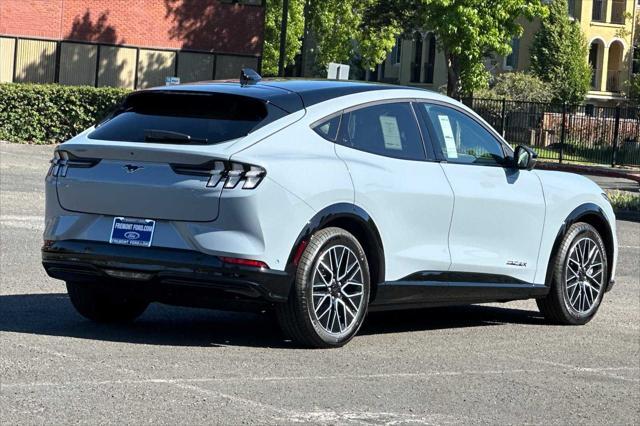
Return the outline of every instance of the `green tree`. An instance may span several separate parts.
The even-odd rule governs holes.
[[[365,25],[363,18],[365,12],[382,0],[306,0],[290,0],[287,31],[286,65],[292,65],[301,49],[303,36],[312,35],[313,56],[317,68],[324,68],[328,62],[349,62],[356,57],[363,66],[370,68],[381,62],[392,48],[402,27],[395,21],[375,27]],[[265,22],[265,39],[263,59],[263,74],[268,75],[276,75],[279,56],[279,42],[282,11],[282,0],[268,0]],[[304,34],[306,21],[306,34]]]
[[[476,90],[487,86],[489,75],[483,63],[484,58],[491,52],[503,55],[510,54],[512,38],[521,36],[523,29],[517,20],[522,17],[530,20],[546,13],[546,8],[540,0],[390,0],[384,2],[380,2],[369,9],[367,20],[370,26],[388,25],[399,21],[414,27],[432,31],[435,35],[440,49],[444,52],[447,66],[447,95],[456,97],[470,94]]]
[[[490,89],[483,89],[474,93],[474,96],[481,98],[502,99],[529,102],[549,102],[553,97],[553,91],[548,83],[543,82],[539,77],[525,72],[510,72],[500,74],[491,85]]]
[[[640,105],[640,74],[635,74],[631,76],[629,83],[629,99],[636,105]]]
[[[542,20],[540,29],[535,36],[531,51],[531,70],[544,81],[549,83],[554,91],[554,102],[582,103],[590,87],[592,71],[587,61],[588,51],[587,43],[578,23],[569,18],[567,0],[554,0],[549,7],[549,15]]]
[[[266,8],[262,72],[265,76],[276,76],[278,72],[278,67],[282,10],[283,4],[282,0],[268,0],[266,4]],[[285,66],[293,63],[296,56],[299,52],[302,45],[302,37],[304,29],[304,0],[289,0],[287,33],[286,42],[286,53]]]
[[[368,11],[385,0],[310,0],[309,7],[310,30],[313,34],[316,44],[315,58],[318,65],[323,67],[330,62],[347,62],[357,57],[364,68],[372,68],[384,60],[389,51],[393,48],[396,38],[400,33],[402,29],[399,21],[393,21],[375,26],[369,26],[363,18]]]

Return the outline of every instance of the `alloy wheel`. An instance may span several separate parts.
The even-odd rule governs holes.
[[[349,333],[356,323],[356,318],[365,305],[363,275],[360,260],[351,249],[343,245],[336,245],[325,250],[317,260],[312,279],[313,314],[321,327],[328,333],[338,335]]]
[[[598,299],[603,288],[605,277],[603,254],[599,245],[592,239],[587,236],[576,241],[572,246],[567,257],[565,273],[565,303],[569,309],[581,315],[589,314],[597,305]]]

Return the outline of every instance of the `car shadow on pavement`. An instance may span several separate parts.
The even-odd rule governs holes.
[[[462,328],[508,324],[539,325],[546,324],[542,315],[537,311],[482,305],[468,305],[462,306],[442,307],[370,313],[359,334],[361,335],[432,330],[458,328]]]
[[[211,347],[232,346],[295,348],[295,344],[283,337],[272,313],[236,313],[202,309],[182,308],[154,304],[135,322],[128,324],[96,324],[85,319],[75,312],[66,294],[62,293],[0,295],[0,331],[55,336],[63,336],[85,339],[156,345]],[[371,313],[359,333],[363,335],[496,325],[505,324],[523,324],[536,325],[544,322],[540,314],[536,312],[489,306],[474,305],[462,307],[438,308],[404,311]]]

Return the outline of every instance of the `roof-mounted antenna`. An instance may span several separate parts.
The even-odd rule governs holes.
[[[251,85],[255,84],[263,78],[254,70],[250,68],[241,68],[240,81],[241,86]]]

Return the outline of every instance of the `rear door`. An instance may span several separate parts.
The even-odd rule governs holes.
[[[61,207],[70,211],[117,216],[186,221],[214,221],[218,215],[222,183],[218,182],[220,175],[228,165],[228,146],[265,122],[281,116],[285,113],[259,99],[222,93],[148,91],[132,95],[114,116],[89,133],[58,147],[60,167],[57,176],[57,193]]]
[[[385,251],[386,265],[386,281],[400,280],[420,271],[444,271],[449,268],[450,260],[447,240],[453,207],[453,194],[442,169],[425,148],[412,105],[408,100],[376,103],[358,107],[344,113],[335,152],[347,164],[355,189],[355,203],[370,214],[380,233]]]
[[[449,237],[449,246],[451,253],[451,271],[477,273],[478,280],[497,282],[501,280],[533,282],[545,216],[545,202],[539,178],[531,171],[515,169],[509,166],[503,145],[483,124],[463,110],[443,105],[421,103],[417,109],[428,121],[435,147],[442,160],[441,165],[456,197]]]

